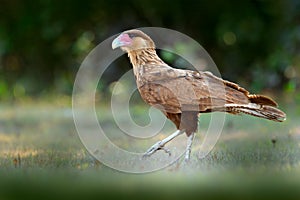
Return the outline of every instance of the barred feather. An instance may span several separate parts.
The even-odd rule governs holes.
[[[217,111],[226,112],[233,114],[243,113],[254,116],[280,122],[286,120],[286,114],[277,108],[277,103],[270,98],[262,95],[251,94],[244,88],[235,83],[221,79],[209,72],[205,72],[177,69],[173,68],[160,59],[155,50],[155,44],[149,36],[138,30],[130,30],[124,32],[112,42],[112,48],[119,47],[127,53],[133,66],[133,70],[136,80],[137,86],[143,100],[150,105],[158,107],[176,126],[178,129],[185,130],[187,135],[197,130],[197,118],[200,113],[205,113]],[[122,44],[122,38],[125,38],[124,46]],[[127,40],[131,40],[129,45]]]
[[[225,106],[227,110],[227,111],[237,113],[244,113],[250,115],[275,121],[280,122],[281,122],[286,120],[286,114],[280,110],[274,107],[267,105],[261,105],[253,103],[251,103],[243,105],[239,104],[226,104]]]

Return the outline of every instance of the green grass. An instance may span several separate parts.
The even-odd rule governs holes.
[[[122,173],[109,168],[94,159],[87,152],[78,137],[73,121],[71,108],[69,104],[51,104],[35,102],[10,105],[0,105],[0,199],[36,199],[65,198],[80,199],[109,197],[114,198],[135,198],[142,197],[146,199],[168,198],[179,199],[183,197],[208,198],[235,198],[246,199],[261,198],[266,199],[271,198],[284,199],[300,197],[300,118],[295,107],[285,107],[289,118],[285,123],[277,123],[248,116],[227,116],[223,132],[216,146],[208,156],[201,160],[197,159],[197,144],[194,150],[190,163],[178,162],[158,172],[137,175]],[[117,130],[107,107],[100,107],[101,113],[100,122],[101,120],[113,135]],[[210,115],[206,114],[200,118],[200,128],[196,140],[201,141],[210,119]],[[138,116],[140,121],[149,120],[142,112],[145,108],[137,106],[134,110],[134,115]],[[175,128],[170,124],[168,124],[159,137],[166,135]],[[169,147],[178,143],[186,143],[184,135],[180,139],[170,143]],[[146,150],[151,142],[141,143],[141,148]],[[167,154],[158,153],[158,158]],[[132,144],[121,144],[126,147]],[[272,141],[276,140],[275,145]]]

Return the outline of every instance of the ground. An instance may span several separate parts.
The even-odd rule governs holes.
[[[128,174],[116,171],[102,164],[89,155],[78,137],[73,120],[71,103],[68,99],[62,102],[49,102],[33,100],[0,105],[0,199],[14,199],[19,198],[42,199],[62,197],[80,199],[89,197],[100,198],[104,196],[113,198],[126,197],[130,198],[142,196],[147,199],[192,197],[235,198],[249,199],[259,197],[266,198],[295,198],[300,197],[300,123],[299,107],[287,100],[281,101],[282,109],[287,112],[287,122],[277,123],[248,116],[227,116],[222,134],[216,146],[208,156],[201,160],[197,159],[197,146],[193,151],[191,163],[178,162],[158,172],[136,175]],[[196,137],[199,141],[204,138],[202,133],[207,127],[210,115],[203,115],[200,120],[199,132]],[[100,107],[102,114],[99,118],[104,120],[106,126],[111,127],[111,132],[115,130],[115,126],[109,115],[103,117],[103,110],[108,109],[106,106]],[[145,118],[143,105],[138,105],[134,114],[143,122]],[[158,137],[165,137],[174,127],[170,125]],[[185,144],[185,139],[182,135],[182,139],[176,140],[173,145],[181,141]],[[168,155],[163,153],[158,153],[158,157]],[[148,143],[141,148],[147,150]],[[172,148],[172,142],[168,145]]]

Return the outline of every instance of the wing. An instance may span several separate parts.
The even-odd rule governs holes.
[[[223,108],[225,104],[231,103],[240,104],[249,103],[249,92],[236,84],[221,79],[208,72],[201,72],[186,70],[175,69],[168,66],[145,65],[140,76],[140,80],[138,81],[138,87],[142,97],[147,103],[167,112],[174,113],[181,113],[183,110],[190,111],[209,112],[213,110],[217,110]]]

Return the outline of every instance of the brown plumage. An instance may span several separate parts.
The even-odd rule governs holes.
[[[179,131],[174,133],[174,137],[166,141],[163,140],[152,146],[146,153],[147,157],[156,151],[162,149],[168,152],[168,150],[164,149],[164,145],[179,134],[185,132],[189,138],[186,159],[189,159],[192,140],[197,129],[198,119],[200,113],[206,113],[216,111],[227,112],[233,114],[243,113],[279,122],[284,121],[286,117],[285,113],[278,109],[275,101],[268,97],[261,95],[250,94],[247,90],[234,83],[222,79],[215,76],[209,72],[203,72],[188,70],[176,69],[169,66],[158,57],[155,50],[155,44],[149,36],[138,30],[130,30],[124,32],[113,41],[112,46],[114,48],[120,47],[123,51],[127,52],[132,64],[137,86],[143,100],[147,103],[160,109],[165,115],[169,119],[174,123]]]

